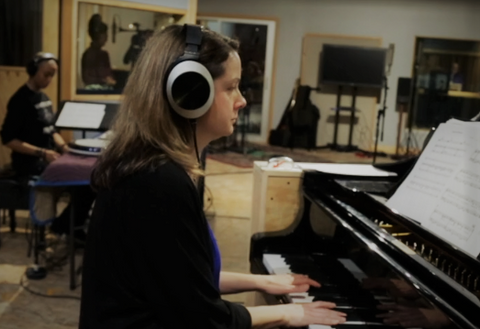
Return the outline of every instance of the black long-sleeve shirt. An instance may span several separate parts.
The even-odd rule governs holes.
[[[111,189],[99,191],[90,225],[85,253],[80,321],[80,329],[96,328],[251,328],[251,318],[245,307],[222,300],[214,278],[214,255],[212,241],[196,188],[184,170],[173,162],[168,162],[153,172],[143,171],[128,177]]]

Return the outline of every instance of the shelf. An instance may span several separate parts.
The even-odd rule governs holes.
[[[422,53],[429,54],[448,55],[459,55],[476,57],[480,57],[480,52],[476,52],[456,51],[451,51],[445,50],[433,49],[425,48],[427,49],[423,49]]]
[[[337,111],[337,109],[340,111],[352,111],[352,107],[344,107],[336,108],[338,107],[334,107],[330,108],[330,110],[335,111]],[[359,112],[359,109],[355,108],[355,112]]]
[[[448,94],[448,96],[454,97],[471,98],[480,98],[480,92],[475,92],[457,91],[449,91]]]
[[[450,97],[465,98],[473,98],[480,99],[480,92],[475,92],[459,91],[455,91],[451,90],[448,92],[448,96]],[[419,88],[418,90],[418,94],[425,94],[425,89],[423,88]]]

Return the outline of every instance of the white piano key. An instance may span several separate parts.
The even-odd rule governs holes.
[[[314,297],[312,296],[300,297],[301,296],[297,297],[291,297],[292,303],[296,304],[305,303],[309,303],[313,302]]]
[[[292,273],[290,269],[290,267],[286,266],[282,267],[276,268],[274,270],[274,274],[290,274]]]
[[[298,292],[296,293],[292,293],[288,294],[292,302],[292,303],[297,304],[305,303],[309,303],[313,302],[314,297],[313,296],[309,296],[308,292]]]
[[[308,326],[308,329],[332,329],[333,327],[325,325],[315,324],[313,324]]]
[[[294,293],[290,293],[288,294],[292,297],[297,297],[302,298],[307,297],[309,296],[308,292],[296,292]]]
[[[276,272],[275,271],[276,269],[281,267],[285,267],[286,265],[281,255],[275,254],[264,254],[263,257],[262,261],[267,270],[270,274],[275,274]]]
[[[369,326],[372,325],[374,326],[379,325],[384,326],[385,324],[381,322],[376,322],[358,321],[347,321],[342,324],[347,325],[365,325]]]
[[[273,265],[276,264],[286,264],[284,259],[281,255],[277,254],[264,254],[263,257],[263,261]]]
[[[277,254],[264,254],[263,257],[262,261],[265,266],[267,270],[270,274],[290,274],[291,272],[289,265],[287,265],[284,259],[281,255]]]

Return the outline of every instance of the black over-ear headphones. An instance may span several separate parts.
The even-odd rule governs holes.
[[[44,61],[53,60],[58,64],[58,60],[54,54],[46,52],[38,52],[34,57],[34,58],[27,63],[26,70],[29,76],[33,76],[37,73],[38,69],[40,63]]]
[[[214,97],[214,90],[213,79],[210,73],[204,65],[198,62],[203,33],[201,26],[185,24],[183,29],[186,34],[186,47],[184,53],[171,66],[167,74],[165,84],[165,90],[168,101],[174,111],[184,118],[191,119],[197,119],[206,113],[212,105]]]

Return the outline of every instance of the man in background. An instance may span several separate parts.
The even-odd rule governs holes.
[[[55,117],[52,108],[52,103],[48,96],[42,92],[51,82],[58,69],[58,61],[52,53],[39,53],[28,63],[26,68],[29,78],[25,85],[19,88],[9,101],[7,107],[7,113],[0,134],[4,145],[12,150],[11,157],[11,165],[17,179],[21,182],[26,184],[30,177],[40,175],[49,164],[57,160],[61,154],[68,151],[68,147],[61,135],[54,128]],[[94,199],[94,195],[89,186],[81,187],[79,204],[75,208],[77,221],[74,226],[82,226],[88,216],[88,212]],[[70,205],[52,223],[51,230],[58,234],[68,234],[69,228]],[[85,240],[85,233],[81,231],[75,231],[77,240]]]
[[[11,149],[12,169],[20,176],[40,175],[48,164],[56,160],[68,148],[61,135],[56,132],[54,126],[54,115],[52,109],[52,102],[42,90],[49,85],[58,68],[55,56],[49,53],[38,53],[27,66],[28,80],[11,98],[7,106],[7,113],[1,131],[1,137],[4,145]]]

